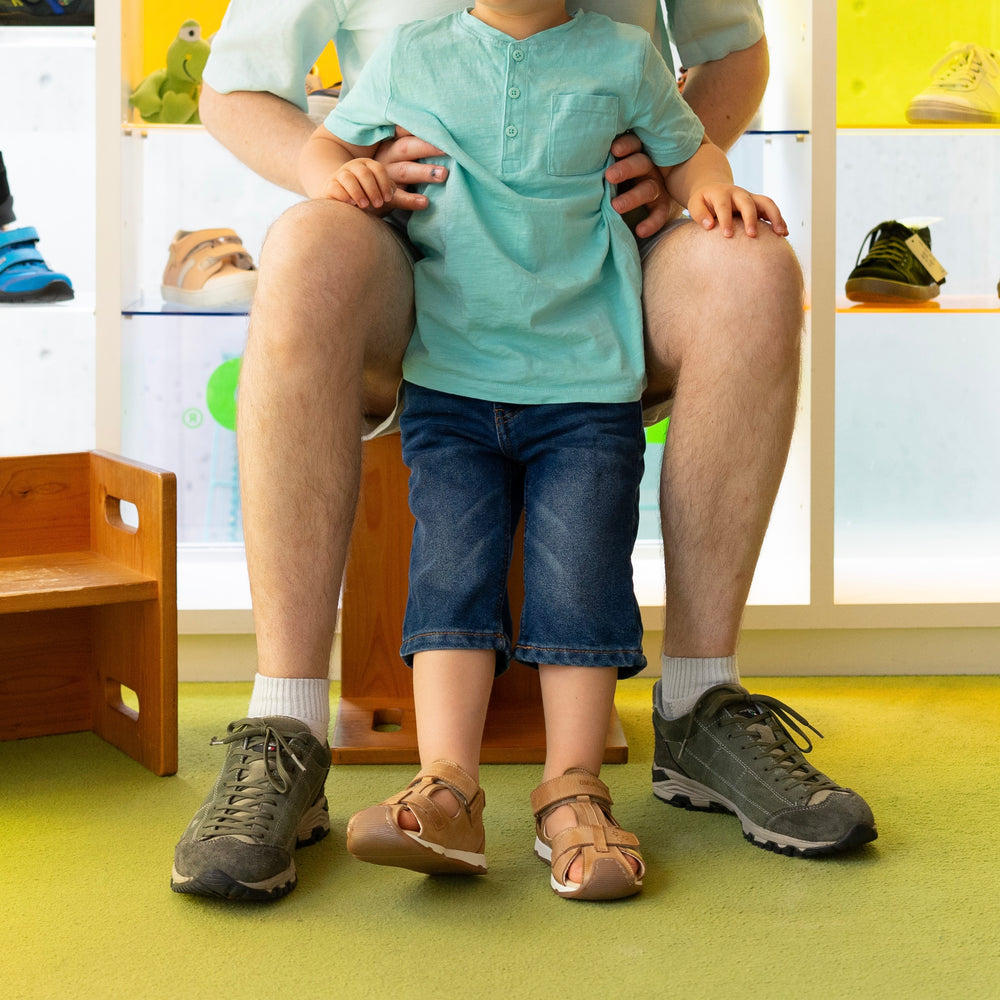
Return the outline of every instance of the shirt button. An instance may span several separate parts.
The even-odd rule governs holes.
[[[514,61],[518,62],[522,61],[525,57],[525,53],[521,49],[516,49],[512,51],[511,56]]]
[[[520,89],[515,86],[509,88],[508,92],[508,96],[513,99],[517,99],[520,97],[521,93]]]
[[[516,137],[518,134],[518,130],[516,126],[512,125],[508,125],[505,129],[505,133],[507,137],[512,138]]]

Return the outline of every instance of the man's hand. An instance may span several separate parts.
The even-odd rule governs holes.
[[[445,155],[441,150],[416,137],[397,125],[396,138],[382,142],[375,154],[375,160],[385,167],[388,177],[396,189],[385,209],[421,210],[428,206],[428,197],[408,190],[409,185],[429,183],[443,183],[449,174],[447,168],[438,164],[430,164],[419,162],[424,158]]]
[[[635,210],[644,208],[648,214],[633,228],[638,237],[648,237],[654,235],[670,220],[680,214],[681,208],[674,202],[666,191],[661,174],[646,154],[638,137],[630,133],[616,137],[610,151],[617,159],[605,172],[605,178],[610,184],[629,186],[612,200],[612,207],[623,216]]]

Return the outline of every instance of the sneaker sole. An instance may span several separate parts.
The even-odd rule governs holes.
[[[906,119],[909,123],[978,123],[993,124],[1000,123],[1000,113],[971,107],[963,107],[945,102],[921,102],[921,104],[907,108]]]
[[[736,816],[740,821],[744,837],[752,845],[783,855],[810,858],[838,853],[861,846],[877,839],[877,830],[865,824],[857,825],[836,841],[808,841],[790,837],[770,831],[753,822],[731,802],[714,790],[678,773],[659,768],[653,768],[653,794],[668,804],[689,810],[726,813]]]
[[[874,278],[856,278],[847,280],[845,287],[846,297],[852,301],[883,303],[892,304],[901,301],[926,301],[939,296],[940,288],[936,282],[926,285],[913,285],[908,283]]]
[[[293,860],[287,869],[267,880],[255,883],[241,882],[222,870],[212,869],[189,876],[182,874],[173,866],[171,877],[171,889],[175,892],[236,901],[261,902],[276,900],[290,893],[297,886],[297,874]],[[296,837],[296,848],[307,847],[325,838],[330,831],[327,799],[323,796],[304,813]]]

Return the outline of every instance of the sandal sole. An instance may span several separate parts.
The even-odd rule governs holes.
[[[400,830],[386,821],[380,826],[366,825],[359,829],[355,824],[349,824],[347,832],[347,845],[349,853],[358,860],[373,864],[401,868],[429,875],[444,874],[485,874],[487,870],[486,858],[483,854],[452,849],[420,839],[414,832]]]

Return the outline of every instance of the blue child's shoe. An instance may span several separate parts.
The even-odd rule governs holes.
[[[39,237],[34,227],[23,227],[18,229],[0,232],[0,303],[21,303],[54,302],[72,299],[74,294],[70,279],[64,274],[51,271],[36,248]]]

